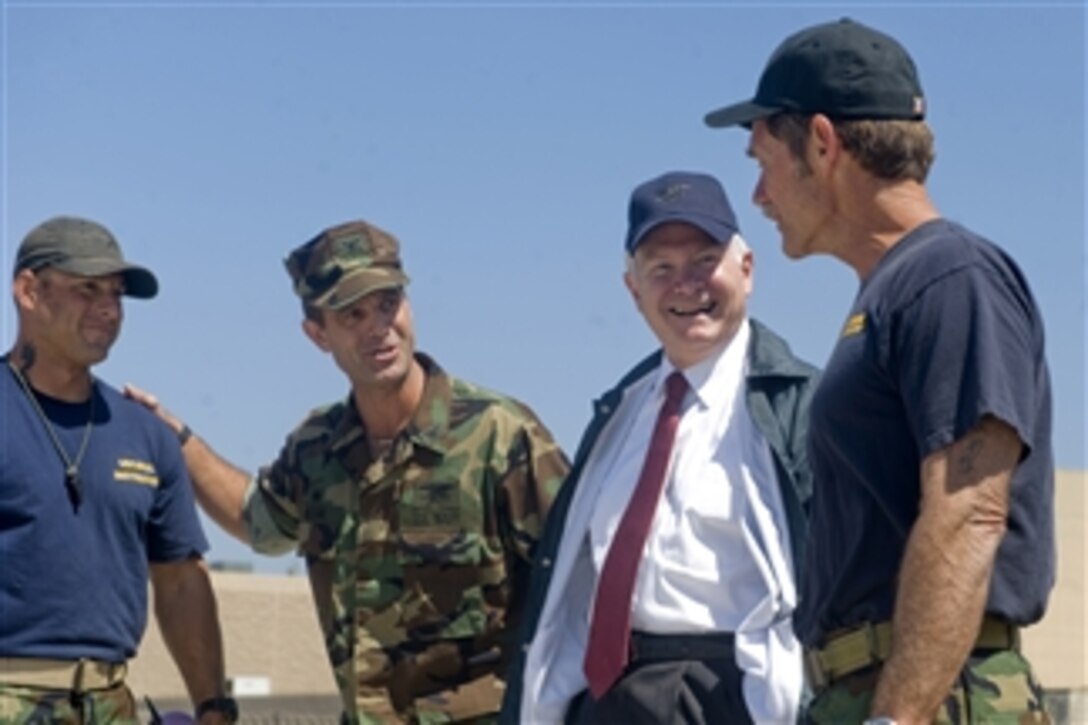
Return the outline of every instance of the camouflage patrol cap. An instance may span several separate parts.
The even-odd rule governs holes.
[[[305,244],[292,251],[284,263],[293,283],[295,291],[304,302],[320,308],[339,309],[374,291],[399,287],[407,284],[409,280],[402,270],[398,242],[392,235],[362,219],[345,223],[326,229]]]

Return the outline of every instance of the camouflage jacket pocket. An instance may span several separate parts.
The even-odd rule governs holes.
[[[422,482],[404,490],[397,507],[399,523],[397,532],[399,555],[402,567],[423,567],[478,566],[483,563],[485,551],[482,527],[482,508],[478,499],[466,493],[458,482]]]
[[[402,615],[415,642],[433,642],[445,638],[478,636],[498,626],[502,619],[502,610],[494,605],[503,598],[494,594],[502,591],[505,581],[505,565],[501,547],[484,532],[482,510],[476,498],[454,484],[429,484],[412,490],[410,495],[403,495],[398,503],[397,554],[403,581]]]

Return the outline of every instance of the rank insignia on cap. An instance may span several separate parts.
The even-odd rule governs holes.
[[[686,194],[690,187],[688,183],[677,183],[668,186],[659,193],[658,198],[660,202],[667,203],[674,202]]]

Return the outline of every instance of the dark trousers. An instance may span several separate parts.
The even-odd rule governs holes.
[[[634,633],[632,639],[632,658],[620,680],[598,701],[586,690],[573,700],[565,718],[565,725],[605,725],[613,723],[636,725],[701,725],[706,724],[749,725],[752,721],[743,698],[742,685],[743,674],[736,664],[731,634],[695,635],[654,635]]]

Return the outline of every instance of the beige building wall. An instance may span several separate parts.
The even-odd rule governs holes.
[[[217,598],[225,651],[228,678],[267,678],[272,696],[337,694],[335,683],[327,658],[306,576],[275,576],[213,571],[212,580]],[[129,682],[138,697],[146,695],[156,699],[177,698],[185,693],[184,686],[161,639],[154,617],[150,617],[148,628],[136,659],[131,663]]]
[[[1057,583],[1049,602],[1047,614],[1042,622],[1025,630],[1023,638],[1024,649],[1034,666],[1038,677],[1046,689],[1088,689],[1088,542],[1088,472],[1065,470],[1057,472],[1055,509],[1058,552]]]
[[[213,583],[217,596],[225,644],[228,678],[267,677],[272,696],[336,694],[335,684],[326,657],[306,578],[213,572]],[[1083,471],[1060,471],[1057,476],[1056,497],[1058,556],[1058,578],[1045,621],[1025,631],[1024,646],[1043,685],[1048,689],[1088,691],[1088,534],[1088,475]],[[130,682],[138,696],[148,695],[154,698],[175,698],[184,694],[184,688],[165,649],[152,619],[137,659],[132,663]]]

